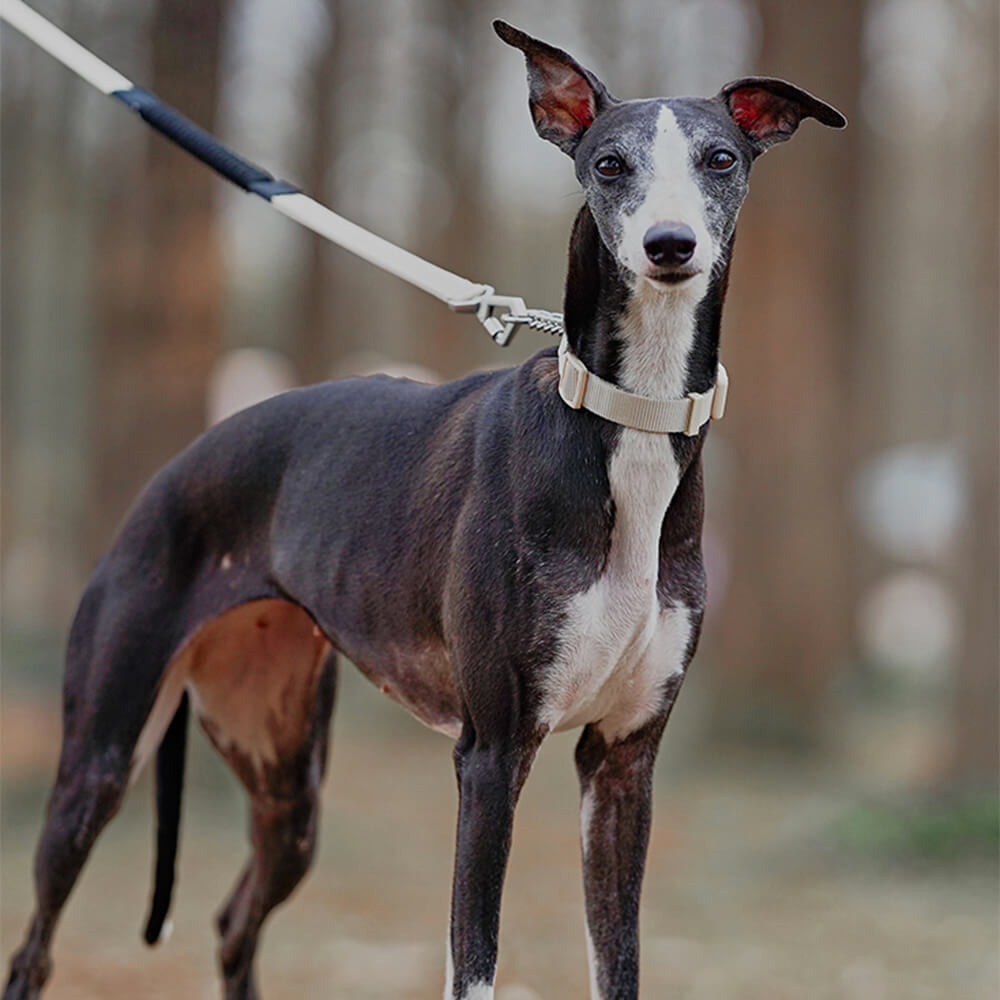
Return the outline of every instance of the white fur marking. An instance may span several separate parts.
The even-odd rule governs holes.
[[[586,867],[589,848],[590,829],[594,808],[592,790],[588,787],[581,796],[580,816],[581,834],[581,850],[584,867]],[[585,914],[585,925],[587,953],[590,983],[590,993],[592,1000],[600,1000],[598,984],[598,972],[596,955],[589,926],[586,922]]]
[[[453,1000],[454,967],[452,953],[452,947],[449,933],[448,939],[446,943],[446,981],[444,995],[444,1000]]]
[[[457,996],[454,989],[454,968],[451,943],[449,934],[446,950],[446,981],[444,993],[444,1000],[493,1000],[494,992],[492,983],[483,982],[472,984],[464,994]]]
[[[593,796],[589,786],[583,793],[581,797],[580,814],[581,836],[581,849],[584,863],[586,863],[588,849],[590,824],[593,816]]]
[[[688,225],[696,236],[696,250],[687,267],[701,272],[678,287],[697,300],[703,296],[707,288],[710,269],[719,251],[708,227],[704,197],[692,170],[690,146],[671,109],[665,105],[660,110],[652,153],[653,177],[643,201],[633,213],[623,219],[622,239],[617,252],[618,258],[636,275],[649,274],[650,265],[643,246],[643,238],[650,227],[661,222],[675,222]]]
[[[227,553],[223,555],[223,556],[220,562],[220,569],[223,571],[228,571],[232,566],[232,559],[231,554]]]
[[[659,538],[663,519],[680,477],[669,436],[625,429],[610,464],[609,476],[616,517],[606,571],[591,587],[571,600],[558,658],[548,680],[542,722],[556,731],[606,719],[602,731],[607,738],[616,738],[639,727],[657,712],[666,678],[682,669],[691,629],[690,611],[682,607],[661,610],[655,593],[659,567]],[[683,396],[687,358],[694,340],[696,301],[672,289],[662,291],[639,279],[620,327],[624,345],[620,382],[628,390],[652,396]]]
[[[493,985],[485,982],[472,984],[466,992],[462,996],[461,1000],[493,1000],[494,994]]]
[[[588,927],[586,931],[586,939],[589,974],[591,1000],[602,1000],[599,987],[598,978],[598,969],[595,949],[591,935]]]
[[[155,943],[158,944],[166,944],[171,937],[174,929],[174,922],[169,918],[164,921],[163,925]]]
[[[133,752],[128,781],[130,785],[136,780],[151,757],[155,754],[178,707],[187,679],[187,665],[178,658],[174,658],[163,678],[153,706],[144,724]]]

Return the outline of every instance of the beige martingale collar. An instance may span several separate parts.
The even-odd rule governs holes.
[[[655,399],[626,391],[592,373],[571,350],[565,334],[559,346],[559,395],[571,409],[585,409],[614,423],[652,433],[681,433],[693,437],[710,418],[721,419],[724,414],[728,389],[728,377],[725,367],[720,363],[717,369],[715,385],[704,393],[690,393],[680,399]]]

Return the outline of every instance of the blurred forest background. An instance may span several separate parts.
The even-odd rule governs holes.
[[[661,753],[656,817],[644,905],[644,977],[649,996],[874,1000],[1000,996],[997,974],[998,553],[997,6],[993,0],[551,0],[543,6],[522,0],[35,0],[33,5],[113,65],[249,157],[364,226],[462,275],[559,310],[569,227],[581,200],[568,160],[535,137],[526,108],[523,59],[492,36],[490,18],[499,15],[571,51],[622,97],[711,92],[750,71],[790,78],[847,113],[850,129],[836,134],[806,122],[793,141],[759,161],[741,224],[722,339],[732,383],[729,412],[707,443],[710,610],[701,647]],[[313,236],[228,185],[6,27],[2,33],[2,708],[3,956],[13,949],[30,907],[29,863],[57,753],[62,644],[85,578],[144,480],[213,420],[262,396],[299,383],[382,369],[447,380],[476,367],[516,363],[548,342],[527,331],[504,353],[473,322]],[[428,997],[440,995],[455,798],[448,747],[348,675],[337,720],[318,868],[263,942],[262,977],[266,996]],[[194,735],[174,942],[147,956],[137,941],[152,837],[148,792],[134,796],[100,843],[57,938],[52,997],[214,996],[209,917],[242,863],[241,792]],[[498,984],[506,1000],[584,995],[586,980],[570,736],[545,746],[519,812],[504,916]]]

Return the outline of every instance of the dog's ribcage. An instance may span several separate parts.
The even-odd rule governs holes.
[[[611,547],[603,574],[590,588],[571,599],[560,639],[559,654],[547,681],[542,720],[552,730],[566,729],[596,721],[607,739],[614,739],[638,728],[658,711],[668,677],[684,669],[693,625],[691,610],[681,605],[660,607],[656,593],[661,525],[679,481],[680,472],[669,436],[624,429],[609,465],[609,479],[616,512]],[[621,327],[624,346],[621,380],[628,389],[648,396],[675,397],[683,395],[688,356],[694,336],[693,300],[643,288],[641,280]]]

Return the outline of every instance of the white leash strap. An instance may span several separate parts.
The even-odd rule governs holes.
[[[690,393],[681,399],[654,399],[625,391],[590,372],[579,358],[571,351],[565,335],[559,346],[559,393],[564,402],[573,409],[585,409],[615,423],[651,433],[683,433],[689,436],[697,435],[701,428],[710,418],[719,419],[724,415],[728,388],[728,375],[722,363],[718,366],[715,385],[704,393]]]
[[[445,302],[454,311],[473,312],[498,344],[506,346],[519,324],[525,323],[542,330],[551,328],[551,314],[527,309],[522,298],[497,295],[492,286],[467,280],[429,262],[352,223],[237,154],[154,95],[136,86],[20,0],[0,0],[0,17],[101,92],[118,99],[138,112],[147,123],[240,187],[267,200],[278,211],[320,235]],[[507,311],[498,317],[495,313],[501,308]]]
[[[102,61],[20,0],[2,0],[0,7],[0,16],[27,37],[101,92],[110,95],[118,91],[130,89],[134,84]]]
[[[304,226],[355,254],[449,304],[476,301],[493,290],[488,285],[474,283],[437,266],[401,248],[349,221],[301,192],[274,195],[270,201],[275,209]]]

